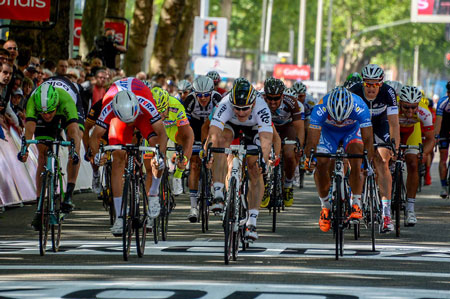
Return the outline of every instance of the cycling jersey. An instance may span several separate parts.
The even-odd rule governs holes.
[[[353,94],[353,101],[354,103],[353,110],[348,118],[341,123],[338,123],[330,117],[326,108],[329,95],[328,93],[318,104],[314,106],[312,113],[309,127],[312,128],[318,129],[322,128],[333,129],[335,130],[341,128],[358,126],[362,128],[369,127],[373,125],[370,119],[370,114],[367,106],[362,99],[358,96]]]
[[[289,96],[283,95],[280,105],[275,111],[271,111],[272,116],[272,120],[275,126],[280,126],[292,123],[294,121],[300,120],[304,119],[304,115],[303,106],[301,103],[294,99]],[[301,104],[301,109],[300,107]]]
[[[247,120],[243,122],[239,121],[236,115],[233,110],[233,106],[229,99],[230,94],[223,98],[216,109],[211,122],[210,126],[215,126],[223,130],[226,123],[244,127],[255,127],[259,133],[264,132],[268,132],[273,133],[272,123],[272,119],[270,111],[267,105],[262,96],[259,93],[256,97],[255,104],[250,115]]]
[[[102,101],[102,110],[96,124],[105,129],[107,129],[109,124],[109,141],[111,145],[131,143],[133,132],[135,127],[138,128],[144,138],[147,139],[155,135],[155,134],[151,125],[161,119],[161,118],[158,112],[150,89],[141,81],[135,78],[130,77],[128,78],[124,78],[113,83],[105,95]],[[112,106],[112,101],[114,97],[118,92],[124,90],[129,90],[135,94],[139,102],[140,112],[134,122],[134,126],[130,126],[120,120],[113,111]]]
[[[178,127],[189,125],[189,121],[186,115],[184,107],[179,100],[172,96],[169,96],[169,103],[168,110],[169,110],[167,118],[163,120],[165,126],[166,132],[170,140],[176,143],[176,136],[178,132]]]
[[[434,130],[433,121],[433,116],[428,107],[422,100],[419,104],[418,109],[415,115],[411,118],[407,118],[401,109],[401,105],[399,105],[400,109],[399,114],[399,118],[401,141],[402,144],[411,145],[419,145],[422,141],[422,136],[421,132],[428,132]],[[416,151],[408,151],[412,153],[416,153],[419,151],[415,150]]]
[[[313,109],[317,102],[312,96],[312,95],[307,93],[303,104],[304,108],[304,119],[309,119],[311,115]]]

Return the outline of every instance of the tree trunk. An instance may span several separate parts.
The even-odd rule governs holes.
[[[125,15],[126,7],[127,0],[111,0],[109,1],[108,2],[106,16],[115,17],[122,17],[122,19]]]
[[[179,24],[181,20],[186,0],[166,0],[161,10],[159,22],[155,40],[154,48],[150,64],[150,72],[153,74],[161,72],[166,73],[169,71],[169,60],[172,56],[175,45],[175,41],[177,34]]]
[[[137,72],[141,71],[141,67],[144,56],[144,52],[147,46],[148,37],[151,25],[153,4],[153,0],[136,0],[135,7],[131,24],[129,40],[129,45],[124,66],[125,73],[129,76],[134,76]]]
[[[80,43],[79,52],[81,56],[85,58],[94,45],[94,40],[96,36],[103,34],[104,19],[105,19],[107,4],[108,0],[86,0],[83,12],[82,23],[82,30],[80,39]]]
[[[169,62],[169,73],[173,75],[177,78],[182,78],[185,73],[187,63],[189,59],[189,47],[191,43],[191,38],[193,33],[195,16],[199,16],[200,0],[187,0],[186,3],[185,9],[184,9],[181,21],[178,27],[178,31],[174,45],[177,45],[173,50],[173,54]]]
[[[232,12],[232,0],[221,0],[221,16],[227,18],[228,22],[228,27],[230,24]]]
[[[67,59],[69,56],[69,42],[68,37],[70,33],[69,23],[70,19],[70,1],[60,1],[59,6],[59,11],[56,13],[56,1],[52,0],[51,5],[51,16],[56,16],[58,13],[58,20],[52,29],[31,29],[11,28],[10,33],[10,37],[18,43],[18,48],[30,48],[33,55],[44,57],[48,60],[52,60],[56,62],[59,59]],[[30,22],[12,21],[10,25],[22,25],[49,26],[49,23],[45,22]]]

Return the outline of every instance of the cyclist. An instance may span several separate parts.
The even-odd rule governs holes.
[[[363,82],[355,84],[349,91],[361,97],[369,108],[373,129],[375,143],[389,143],[391,136],[396,142],[398,147],[400,138],[397,101],[395,91],[392,87],[383,83],[384,75],[382,68],[375,64],[369,64],[364,66],[361,73],[363,78]],[[382,212],[384,222],[381,232],[387,232],[392,230],[394,225],[390,225],[391,209],[391,200],[392,178],[389,166],[389,161],[391,157],[391,151],[385,147],[378,147],[374,162],[378,176],[378,180],[383,207]]]
[[[438,101],[436,113],[435,131],[435,135],[439,140],[440,159],[439,166],[439,171],[442,189],[440,195],[443,199],[447,197],[447,165],[448,151],[450,139],[450,105],[449,101],[450,93],[450,81],[448,81],[446,85],[447,94]]]
[[[103,98],[103,108],[99,118],[97,120],[91,137],[89,143],[94,158],[98,152],[100,138],[108,131],[108,137],[110,145],[125,144],[132,144],[133,134],[136,127],[141,134],[148,142],[151,147],[159,143],[161,153],[166,153],[167,135],[165,131],[164,125],[158,112],[150,89],[141,81],[135,78],[130,77],[121,79],[113,83]],[[120,215],[122,203],[123,180],[122,179],[125,167],[126,159],[126,152],[121,150],[115,150],[113,155],[111,179],[116,215]],[[151,169],[147,168],[147,173],[152,175],[152,184],[149,191],[149,218],[155,218],[158,216],[160,211],[159,195],[159,187],[165,160],[156,161],[156,159],[152,159]],[[116,236],[121,235],[123,221],[118,216],[115,222],[111,229],[112,234]]]
[[[208,118],[214,107],[219,103],[222,98],[218,92],[214,91],[214,84],[212,79],[206,76],[198,76],[193,83],[193,91],[185,100],[184,105],[186,109],[186,113],[188,117],[195,136],[195,142],[203,142],[206,137],[202,132],[202,127],[204,123]],[[200,175],[201,165],[201,161],[198,155],[192,155],[190,162],[190,173],[188,181],[190,192],[191,212],[188,217],[191,222],[196,222],[198,218],[197,200],[198,186]]]
[[[183,104],[186,98],[192,91],[192,84],[187,80],[180,80],[177,86],[178,88],[178,95],[175,97]]]
[[[425,103],[421,101],[422,97],[421,91],[416,86],[403,86],[400,91],[399,98],[399,116],[401,140],[401,144],[412,145],[417,146],[422,143],[422,131],[425,137],[424,144],[422,161],[426,161],[426,157],[432,152],[434,145],[434,128],[432,120],[432,115]],[[407,193],[406,222],[406,226],[414,226],[417,222],[414,207],[416,194],[419,182],[418,171],[418,155],[419,151],[415,149],[408,149],[405,153],[405,159],[407,167],[407,179],[406,183]],[[421,130],[421,123],[423,126]]]
[[[280,136],[281,140],[299,140],[301,147],[304,143],[304,121],[302,118],[302,112],[297,101],[289,96],[284,95],[285,89],[284,83],[279,79],[268,77],[264,83],[264,98],[271,112],[273,122],[277,131]],[[303,152],[296,152],[295,145],[283,145],[284,169],[285,174],[284,189],[285,197],[283,202],[287,208],[293,204],[293,182],[295,169]],[[270,199],[268,196],[262,204],[262,207],[266,207]]]
[[[309,157],[311,149],[318,147],[316,152],[335,153],[340,143],[342,143],[346,153],[357,154],[362,154],[365,148],[368,152],[368,157],[370,161],[374,154],[372,124],[370,120],[370,114],[367,106],[360,97],[350,92],[342,86],[338,86],[327,94],[323,98],[314,108],[311,117],[311,122],[308,131],[308,138],[305,152]],[[317,163],[314,177],[322,207],[322,210],[320,215],[319,226],[322,231],[327,232],[331,227],[330,212],[331,204],[329,200],[329,191],[331,183],[331,172],[332,161],[327,158],[317,158]],[[358,219],[362,218],[361,203],[361,195],[363,187],[363,181],[360,170],[361,168],[361,159],[350,159],[351,171],[349,179],[349,183],[352,191],[352,212],[349,218]],[[310,162],[308,158],[306,163]]]
[[[169,95],[167,91],[159,87],[154,87],[151,91],[157,107],[164,124],[168,138],[173,142],[182,146],[184,156],[182,161],[178,161],[172,182],[173,192],[174,195],[179,195],[183,192],[182,179],[182,175],[191,156],[194,139],[194,134],[192,129],[189,124],[189,121],[186,115],[184,106],[174,97]]]
[[[401,82],[397,81],[385,81],[385,83],[392,87],[395,91],[396,95],[399,96],[401,88],[403,87],[403,84]]]
[[[347,89],[349,89],[353,86],[358,83],[362,83],[363,80],[361,75],[357,72],[354,72],[347,77],[345,82],[344,85]]]
[[[25,134],[26,141],[32,139],[34,134],[35,140],[42,140],[46,139],[55,140],[58,136],[61,128],[66,129],[67,139],[69,140],[73,139],[75,143],[75,150],[79,154],[80,146],[80,130],[78,122],[78,115],[76,106],[72,96],[61,88],[55,88],[50,84],[43,83],[33,92],[27,103],[26,113]],[[79,168],[79,164],[70,157],[67,165],[68,181],[66,192],[61,207],[64,213],[70,212],[74,206],[72,202],[73,191],[75,186]],[[36,191],[37,199],[39,199],[42,184],[41,179],[41,173],[43,172],[47,157],[47,147],[42,144],[38,144],[37,148],[39,153],[36,174]],[[40,216],[36,214],[31,225],[37,230],[40,224]],[[19,152],[18,158],[23,162],[27,161],[28,153],[22,157]]]
[[[219,86],[220,81],[221,83],[221,78],[218,72],[216,71],[210,71],[205,75],[208,77],[212,79],[214,83],[214,90],[218,92],[221,96],[224,96],[227,92],[227,90],[220,87]]]
[[[425,184],[426,185],[430,185],[432,184],[432,180],[430,170],[432,163],[432,162],[434,159],[434,151],[432,151],[428,156],[426,162]],[[436,118],[436,109],[434,108],[434,104],[432,99],[431,98],[427,98],[428,102],[428,108],[432,114],[433,124],[435,124]]]
[[[273,131],[270,110],[263,98],[254,88],[249,81],[244,78],[239,78],[234,81],[231,92],[223,98],[216,110],[211,121],[209,131],[208,140],[212,142],[213,147],[229,147],[234,138],[239,137],[241,130],[245,135],[245,141],[248,146],[261,145],[264,161],[269,161],[269,156],[272,145]],[[264,191],[264,183],[261,169],[264,165],[257,165],[257,156],[247,156],[247,164],[250,182],[249,187],[248,199],[249,215],[245,237],[252,240],[258,239],[258,235],[256,231],[256,223],[262,198]],[[214,158],[214,162],[212,170],[214,181],[214,195],[213,204],[211,207],[212,212],[222,212],[224,205],[224,195],[223,190],[226,172],[226,156],[223,154],[216,154]]]

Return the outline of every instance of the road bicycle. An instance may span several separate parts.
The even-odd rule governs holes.
[[[36,213],[39,218],[39,250],[41,256],[45,255],[47,248],[48,235],[51,234],[52,248],[53,252],[58,252],[61,238],[62,222],[66,214],[62,212],[62,201],[65,196],[63,189],[63,175],[59,157],[59,150],[61,146],[66,147],[70,147],[69,154],[72,158],[73,164],[79,163],[79,157],[75,150],[74,140],[69,141],[51,140],[27,140],[23,136],[21,150],[19,153],[19,158],[23,157],[27,151],[27,145],[32,144],[42,144],[47,146],[47,157],[43,172],[41,174],[42,183],[38,201],[38,205]]]
[[[272,232],[275,232],[276,230],[277,213],[283,204],[282,171],[282,167],[283,163],[280,157],[280,161],[275,165],[269,165],[266,177],[266,181],[268,182],[267,186],[268,190],[265,190],[270,197],[269,203],[267,207],[272,213]],[[271,160],[275,162],[275,155],[274,150],[272,147],[271,156]]]
[[[153,147],[135,145],[131,144],[125,145],[110,145],[102,147],[104,151],[124,150],[127,154],[127,162],[124,174],[124,181],[121,211],[119,217],[123,222],[122,244],[123,246],[123,258],[126,262],[129,258],[133,233],[135,237],[138,258],[144,255],[146,239],[147,229],[150,219],[148,212],[149,203],[145,185],[145,181],[146,175],[143,171],[143,157],[142,152],[153,152],[159,162],[161,155],[159,146]]]
[[[231,167],[228,180],[228,187],[225,199],[225,205],[223,214],[224,242],[224,258],[225,264],[229,264],[230,259],[236,260],[238,255],[240,241],[244,250],[249,240],[244,240],[245,226],[249,216],[247,199],[248,189],[248,175],[245,169],[245,158],[249,155],[258,155],[258,162],[263,168],[263,172],[265,172],[265,166],[262,162],[262,152],[260,148],[254,149],[247,149],[247,146],[243,144],[244,137],[241,136],[241,140],[240,145],[230,145],[230,148],[217,148],[211,147],[211,142],[207,148],[207,161],[210,161],[212,153],[222,153],[233,156]]]
[[[103,206],[108,213],[109,214],[110,224],[113,225],[115,221],[116,217],[113,197],[111,181],[112,167],[112,156],[109,150],[106,154],[106,161],[102,168],[102,172],[100,177],[100,181],[102,184],[102,188],[100,193],[99,198],[102,202]],[[100,146],[100,153],[104,152],[103,148],[104,146],[102,143]]]
[[[392,147],[396,158],[392,175],[392,197],[391,208],[394,215],[393,219],[395,219],[395,225],[396,237],[400,237],[400,229],[401,215],[403,212],[404,218],[404,225],[407,226],[406,221],[406,212],[407,192],[405,183],[403,177],[403,173],[405,162],[405,150],[412,149],[419,150],[419,160],[422,160],[423,146],[421,143],[419,146],[405,145],[400,145],[397,151],[395,150],[395,146]]]
[[[201,221],[202,227],[202,232],[205,233],[209,228],[209,213],[210,207],[213,197],[213,190],[212,175],[211,170],[207,167],[208,161],[208,157],[204,156],[201,160],[201,166],[199,186],[198,206],[199,208],[199,221]]]
[[[333,159],[335,159],[334,164],[334,169],[332,173],[332,182],[330,188],[329,194],[331,201],[330,219],[331,219],[332,226],[335,239],[335,259],[338,260],[339,256],[343,256],[344,236],[344,229],[349,228],[350,226],[349,216],[352,211],[350,194],[350,190],[346,179],[345,181],[344,164],[344,159],[366,159],[367,153],[365,150],[363,154],[346,154],[341,144],[335,154],[327,153],[316,153],[312,149],[311,154],[310,161],[313,161],[313,158],[322,157]]]

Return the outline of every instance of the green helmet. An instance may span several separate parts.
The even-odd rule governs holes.
[[[34,93],[35,109],[40,113],[47,113],[52,112],[56,110],[59,104],[59,94],[55,88],[51,84],[43,83],[38,87]]]

